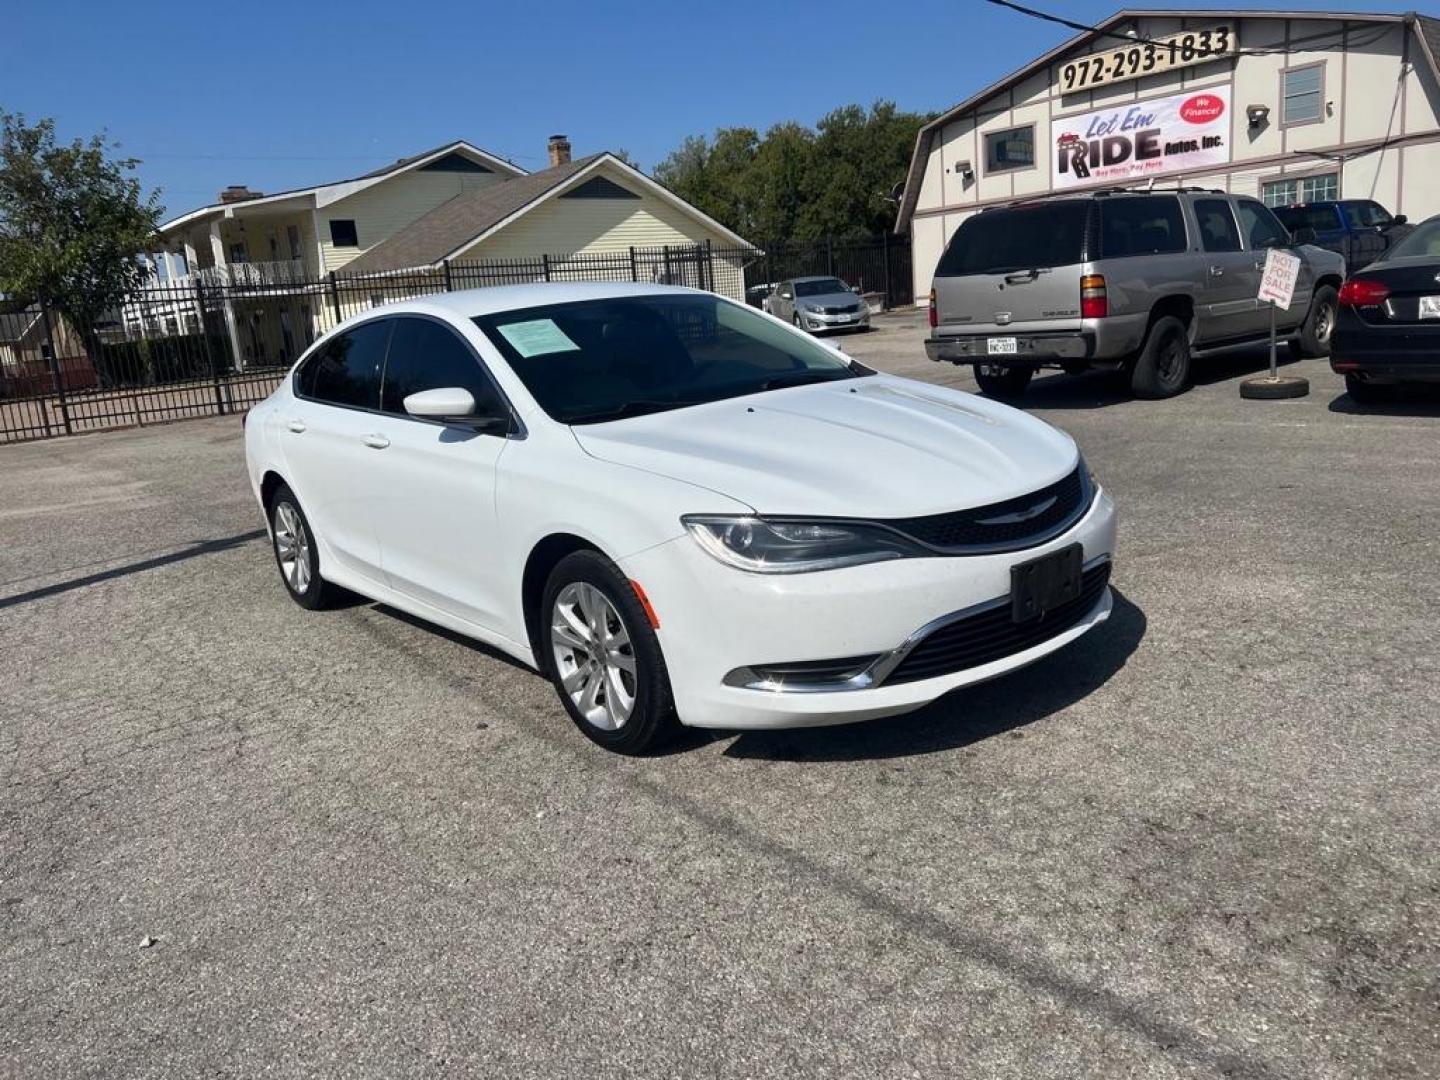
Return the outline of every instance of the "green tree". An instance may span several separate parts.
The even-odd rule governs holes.
[[[918,130],[931,117],[898,110],[893,102],[879,101],[868,108],[858,105],[843,106],[824,116],[813,130],[796,122],[777,123],[760,138],[749,128],[719,129],[712,139],[691,135],[657,167],[655,176],[678,194],[734,230],[762,244],[876,235],[893,227],[895,208],[892,192],[904,179]]]
[[[64,145],[57,143],[53,119],[27,124],[23,116],[0,111],[0,293],[54,304],[84,334],[98,317],[115,308],[147,279],[148,270],[139,258],[155,242],[160,211],[157,192],[145,193],[135,175],[137,160],[110,156],[114,148],[98,136]]]

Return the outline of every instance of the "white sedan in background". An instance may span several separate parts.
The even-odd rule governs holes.
[[[417,299],[372,310],[316,342],[278,389],[246,418],[246,461],[285,587],[303,608],[320,608],[338,585],[490,644],[547,674],[575,725],[598,744],[626,754],[646,751],[681,724],[726,729],[828,724],[896,714],[1042,658],[1107,618],[1115,513],[1068,436],[1022,412],[969,394],[876,373],[776,319],[711,294],[663,286],[560,284],[495,288]]]

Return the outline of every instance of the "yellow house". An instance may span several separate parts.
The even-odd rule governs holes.
[[[459,193],[346,263],[346,274],[388,274],[417,270],[440,270],[453,263],[458,281],[466,281],[466,269],[478,264],[504,265],[547,256],[547,272],[554,277],[583,277],[593,268],[626,270],[625,259],[635,260],[629,270],[632,278],[707,284],[718,292],[743,300],[742,261],[759,250],[612,153],[601,153],[571,160],[567,141],[556,135],[550,145],[551,167],[531,174]],[[693,278],[682,272],[681,259],[693,259],[697,250],[706,250],[706,269]],[[675,248],[674,260],[667,264],[664,253]]]
[[[225,331],[237,367],[289,359],[343,315],[341,297],[379,303],[406,294],[406,278],[424,292],[443,284],[456,288],[502,281],[585,277],[699,284],[743,300],[743,261],[758,249],[613,154],[603,153],[573,160],[565,136],[549,138],[549,167],[533,173],[461,140],[441,146],[355,178],[269,195],[228,187],[213,204],[181,215],[160,227],[163,249],[154,254],[156,285],[170,286],[176,323],[192,322],[193,287],[221,286]],[[381,283],[372,301],[366,279]]]

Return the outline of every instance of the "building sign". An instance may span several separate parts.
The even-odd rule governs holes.
[[[1223,24],[1200,30],[1184,30],[1163,38],[1127,45],[1122,41],[1116,47],[1063,63],[1058,67],[1058,83],[1061,94],[1069,94],[1234,56],[1239,48],[1234,24]]]
[[[1063,189],[1106,181],[1121,185],[1168,173],[1201,171],[1230,162],[1230,87],[1219,87],[1142,102],[1129,102],[1090,113],[1054,119],[1051,128],[1056,141],[1053,171],[1053,188]]]

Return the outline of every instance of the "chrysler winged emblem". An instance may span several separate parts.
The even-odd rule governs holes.
[[[992,525],[1013,524],[1029,520],[1043,513],[1055,504],[1059,496],[1055,495],[1048,498],[1032,506],[1006,514],[984,519],[977,519],[977,524],[986,525]]]
[[[1009,312],[997,312],[995,315],[995,321],[997,325],[1007,325],[1012,321],[1013,313]]]

